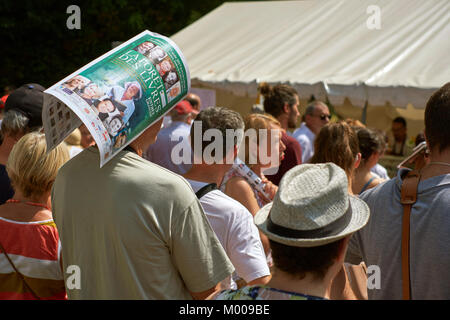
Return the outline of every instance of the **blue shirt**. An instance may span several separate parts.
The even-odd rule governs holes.
[[[449,248],[450,238],[450,173],[419,181],[416,203],[412,206],[410,221],[410,266],[412,299],[450,299],[450,252]],[[375,265],[379,267],[380,283],[379,290],[374,286],[368,288],[368,299],[402,299],[401,242],[402,228],[403,206],[400,202],[403,178],[410,169],[401,169],[396,177],[366,191],[359,197],[369,205],[371,214],[367,225],[353,235],[349,243],[348,252],[348,257],[361,256],[370,271],[370,266]]]
[[[192,155],[191,146],[189,140],[190,130],[191,126],[184,122],[174,121],[167,127],[162,129],[158,134],[156,142],[150,146],[145,155],[146,159],[152,162],[170,170],[180,175],[186,173],[191,168],[192,160]]]

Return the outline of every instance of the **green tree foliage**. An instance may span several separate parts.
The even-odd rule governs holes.
[[[50,0],[1,0],[0,11],[1,66],[0,91],[7,85],[19,86],[25,83],[35,82],[47,87],[55,83],[79,68],[111,49],[114,41],[125,41],[143,31],[148,30],[167,36],[172,35],[225,2],[221,0],[103,0],[76,1]],[[70,15],[66,11],[71,4],[80,6],[81,12],[81,29],[68,30],[66,23]]]

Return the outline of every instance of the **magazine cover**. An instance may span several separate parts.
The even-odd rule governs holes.
[[[49,151],[61,142],[76,128],[84,123],[91,133],[95,140],[101,155],[100,166],[102,166],[116,154],[135,139],[141,133],[159,119],[188,94],[190,87],[190,77],[188,67],[182,53],[173,41],[166,37],[149,31],[144,31],[68,76],[45,91],[43,111],[43,123]]]

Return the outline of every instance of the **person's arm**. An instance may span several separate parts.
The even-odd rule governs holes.
[[[200,292],[193,292],[189,291],[189,292],[194,300],[201,300],[210,299],[216,295],[220,290],[219,291],[220,286],[220,282],[213,287],[207,290]]]
[[[174,216],[171,225],[171,237],[170,241],[171,245],[170,249],[173,262],[177,269],[187,289],[194,299],[204,299],[214,293],[217,289],[218,284],[233,273],[234,268],[217,237],[212,229],[200,204],[194,194],[190,195],[186,194],[184,202],[190,200],[191,204],[181,212],[179,212],[180,208],[174,207]],[[192,192],[192,190],[184,190],[187,192]]]
[[[263,285],[267,284],[270,280],[271,279],[271,275],[267,275],[269,276],[264,276],[253,280],[247,283],[248,286],[259,284]]]
[[[226,183],[225,192],[227,195],[241,203],[253,216],[258,212],[260,208],[258,204],[257,200],[251,187],[245,179],[241,177],[233,177]]]
[[[253,220],[253,216],[242,206],[236,206],[236,209],[229,211],[233,214],[232,223],[228,226],[229,234],[225,246],[230,259],[234,266],[236,274],[241,278],[249,285],[259,284],[264,285],[270,280],[270,272],[258,229]]]
[[[245,179],[241,177],[234,177],[227,181],[225,191],[227,195],[241,203],[254,217],[260,209],[253,191],[251,187]],[[264,251],[266,255],[270,252],[270,248],[269,241],[266,235],[259,231],[261,241],[263,245]]]

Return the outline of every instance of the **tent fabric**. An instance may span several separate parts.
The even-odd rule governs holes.
[[[446,0],[316,0],[312,1],[273,1],[225,3],[208,14],[171,37],[181,49],[187,60],[192,78],[210,86],[231,91],[235,94],[256,96],[257,84],[261,82],[278,83],[289,83],[295,87],[301,96],[308,97],[312,94],[319,99],[328,98],[332,104],[341,105],[347,99],[355,106],[363,107],[366,101],[373,106],[383,106],[387,104],[404,109],[410,103],[416,108],[424,108],[431,93],[449,81],[450,67],[450,1]],[[379,29],[373,28],[375,22],[380,22]]]

